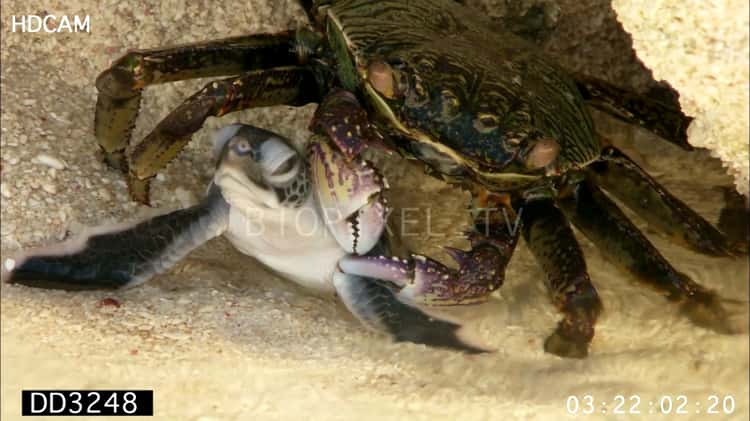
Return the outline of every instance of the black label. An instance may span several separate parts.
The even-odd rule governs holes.
[[[153,391],[148,390],[22,390],[22,416],[153,416]]]

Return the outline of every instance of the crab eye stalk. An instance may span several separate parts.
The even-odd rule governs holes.
[[[560,151],[560,146],[555,140],[547,138],[539,141],[533,146],[526,159],[526,166],[533,169],[542,168],[552,163],[557,157]]]
[[[374,61],[369,66],[367,72],[367,79],[374,89],[383,96],[388,99],[393,99],[400,95],[399,83],[396,80],[396,73],[392,67],[387,63],[383,61]]]

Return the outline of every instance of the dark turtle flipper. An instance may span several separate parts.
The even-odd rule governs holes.
[[[388,333],[398,342],[409,342],[436,347],[453,349],[469,353],[481,353],[490,351],[471,344],[463,339],[459,333],[461,325],[453,322],[432,317],[418,308],[403,303],[396,298],[394,292],[378,281],[374,279],[336,272],[334,276],[334,284],[339,296],[349,310],[367,327],[376,331]]]
[[[217,187],[211,186],[207,197],[198,205],[159,216],[136,224],[127,224],[97,229],[78,238],[55,245],[32,250],[16,257],[4,259],[2,271],[3,281],[36,287],[72,290],[114,288],[141,283],[168,269],[194,249],[226,231],[229,208]]]
[[[489,350],[473,344],[460,334],[462,325],[430,315],[415,306],[404,303],[397,298],[397,294],[381,280],[335,271],[333,281],[338,295],[345,305],[364,325],[373,330],[390,334],[396,342],[410,342],[435,347],[452,349],[474,354],[488,352]],[[367,255],[391,255],[391,240],[385,234]]]

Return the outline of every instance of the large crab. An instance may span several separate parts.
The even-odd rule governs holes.
[[[545,342],[545,351],[568,357],[585,357],[602,307],[568,220],[624,269],[677,303],[695,323],[724,333],[733,332],[727,302],[675,269],[601,190],[600,186],[669,237],[701,253],[726,257],[736,251],[719,231],[658,184],[635,163],[595,133],[588,107],[592,106],[650,130],[669,140],[685,146],[685,131],[690,119],[680,112],[674,97],[643,98],[592,78],[568,74],[522,37],[530,32],[511,24],[514,34],[457,2],[446,0],[323,0],[302,2],[314,27],[278,33],[251,35],[172,48],[130,51],[97,78],[96,137],[109,163],[124,169],[133,197],[147,202],[149,179],[174,158],[208,117],[252,107],[320,103],[312,123],[309,149],[315,195],[332,232],[353,253],[339,262],[340,269],[349,274],[380,279],[408,289],[398,298],[411,304],[450,305],[480,302],[502,284],[507,261],[521,234],[545,272],[553,303],[564,314],[557,328]],[[384,212],[381,201],[382,181],[359,154],[372,146],[422,161],[430,174],[472,191],[475,220],[469,252],[453,251],[458,271],[419,255],[402,261],[364,254],[376,242]],[[128,148],[143,89],[149,85],[191,78],[232,75],[210,83],[165,117],[144,140]],[[508,234],[506,216],[519,217],[523,228]]]

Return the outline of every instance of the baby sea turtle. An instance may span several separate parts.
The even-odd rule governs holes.
[[[485,351],[459,335],[460,326],[454,322],[431,316],[408,302],[414,292],[385,281],[344,273],[338,269],[339,261],[356,250],[363,255],[390,255],[388,240],[384,232],[385,218],[369,218],[367,211],[358,212],[341,226],[356,223],[357,230],[331,232],[312,193],[310,169],[306,161],[289,140],[275,133],[251,126],[234,124],[216,132],[214,147],[217,164],[214,176],[203,200],[197,205],[152,218],[142,222],[97,228],[77,238],[58,244],[29,251],[5,260],[2,273],[4,281],[36,287],[73,290],[129,287],[140,284],[169,269],[193,250],[214,238],[223,235],[241,252],[253,257],[285,278],[305,287],[325,293],[335,293],[352,313],[368,327],[390,334],[396,341],[407,341],[475,353]],[[342,174],[362,181],[372,176],[368,167],[360,174]],[[383,207],[377,201],[373,208]]]

